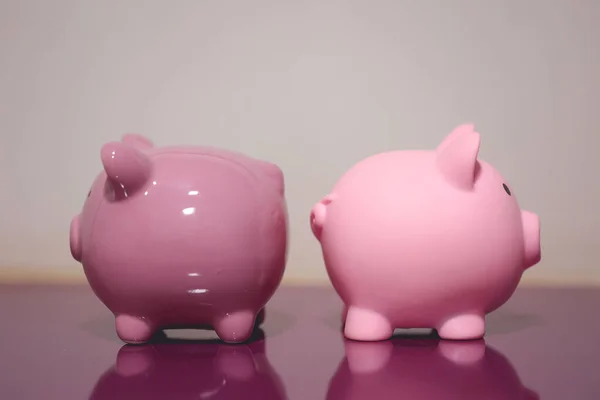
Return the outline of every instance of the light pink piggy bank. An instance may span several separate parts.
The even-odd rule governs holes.
[[[485,315],[503,305],[514,292],[525,269],[538,263],[541,257],[539,219],[534,213],[521,211],[514,195],[502,176],[494,167],[478,159],[480,136],[470,124],[457,127],[434,151],[399,151],[377,154],[362,161],[349,170],[337,183],[331,193],[311,210],[311,224],[313,232],[320,242],[328,274],[336,291],[344,302],[345,336],[350,339],[366,341],[384,340],[392,336],[394,328],[434,328],[443,339],[475,339],[483,337],[485,332]]]
[[[284,192],[284,179],[281,170],[275,165],[226,150],[201,147],[154,148],[149,140],[140,135],[126,134],[120,142],[112,142],[102,146],[101,155],[104,170],[95,180],[81,213],[72,220],[70,231],[70,246],[73,257],[82,263],[86,276],[95,294],[115,314],[117,335],[127,343],[147,342],[156,331],[166,328],[211,326],[225,342],[243,342],[249,338],[255,325],[256,318],[278,287],[283,276],[287,255],[287,229],[288,221]]]

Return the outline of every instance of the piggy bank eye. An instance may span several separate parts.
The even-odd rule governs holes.
[[[90,190],[87,195],[87,198],[89,198],[91,194],[91,190]]]
[[[505,184],[503,184],[503,187],[506,192],[509,196],[511,196],[511,192],[507,185]]]

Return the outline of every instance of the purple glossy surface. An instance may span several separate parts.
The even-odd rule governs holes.
[[[362,343],[344,341],[339,328],[341,304],[332,289],[282,287],[267,306],[263,339],[258,331],[251,344],[227,345],[208,339],[217,337],[210,331],[166,331],[171,340],[158,339],[152,344],[136,346],[124,345],[115,334],[113,317],[87,287],[17,286],[0,286],[0,317],[3,322],[0,345],[0,399],[113,399],[294,399],[362,400],[410,398],[416,400],[451,399],[570,399],[583,400],[600,399],[600,382],[598,378],[600,323],[597,317],[600,306],[600,289],[518,289],[513,298],[500,309],[488,316],[488,330],[484,346],[478,342],[445,343],[430,336],[395,338],[388,342]]]

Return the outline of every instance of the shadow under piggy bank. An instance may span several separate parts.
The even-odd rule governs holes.
[[[160,342],[141,346],[124,345],[119,351],[114,365],[100,377],[89,398],[94,400],[157,399],[236,399],[285,400],[287,396],[282,381],[269,362],[265,354],[265,339],[260,339],[248,344],[229,345],[216,342],[204,342],[166,339]]]
[[[361,342],[345,341],[345,357],[330,382],[326,400],[379,400],[403,398],[417,400],[459,399],[464,400],[536,400],[540,397],[534,392],[523,386],[515,370],[507,358],[497,351],[485,344],[484,340],[464,342],[448,342],[437,339],[395,339],[384,342]]]

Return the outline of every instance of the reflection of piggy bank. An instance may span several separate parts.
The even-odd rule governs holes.
[[[117,334],[124,342],[138,343],[147,341],[154,332],[162,328],[211,325],[220,338],[228,342],[243,342],[251,335],[257,315],[279,286],[284,272],[287,250],[287,214],[284,196],[284,181],[282,171],[275,165],[224,150],[200,147],[154,148],[149,140],[140,135],[124,135],[122,142],[112,142],[102,146],[101,157],[104,170],[95,180],[81,213],[71,223],[70,241],[72,256],[82,263],[88,280],[95,294],[115,314]]]
[[[164,343],[152,345],[135,346],[125,345],[118,353],[116,365],[105,373],[98,381],[89,400],[162,399],[238,399],[283,400],[287,398],[283,384],[264,354],[264,341],[238,346],[220,344],[198,343]]]
[[[483,340],[459,342],[430,340],[406,339],[371,343],[346,341],[346,357],[340,365],[329,386],[327,400],[397,399],[402,398],[418,400],[457,399],[466,400],[537,400],[539,396],[524,386],[509,361],[501,354],[485,344]]]
[[[524,270],[540,261],[540,234],[539,219],[535,214],[520,210],[514,195],[499,172],[490,165],[477,159],[481,136],[469,125],[463,125],[454,130],[435,151],[400,151],[383,153],[367,158],[348,171],[337,183],[331,193],[312,208],[311,219],[312,231],[320,241],[327,270],[333,285],[345,304],[345,336],[351,339],[370,341],[390,338],[394,328],[436,328],[441,337],[447,339],[468,339],[481,338],[485,332],[484,316],[508,301],[516,288]]]

